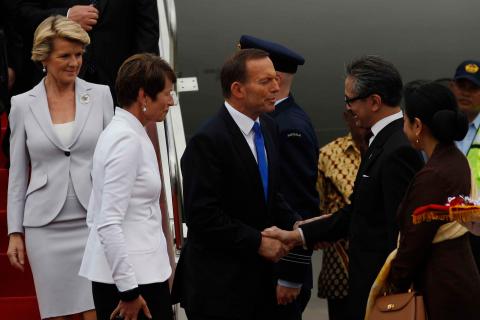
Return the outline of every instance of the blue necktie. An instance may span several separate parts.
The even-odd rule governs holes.
[[[255,122],[253,127],[254,133],[254,141],[257,157],[258,166],[261,178],[264,191],[265,200],[267,201],[268,195],[268,167],[266,159],[265,150],[265,145],[259,122]]]

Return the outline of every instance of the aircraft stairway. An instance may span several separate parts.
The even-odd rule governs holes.
[[[6,253],[8,248],[7,221],[6,211],[7,203],[8,175],[8,162],[2,152],[0,152],[0,316],[2,319],[31,320],[40,319],[31,271],[27,262],[24,273],[13,268],[10,264]],[[0,139],[6,134],[7,121],[6,114],[2,114],[1,119],[1,124]]]

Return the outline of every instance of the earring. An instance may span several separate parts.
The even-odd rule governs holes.
[[[418,135],[415,142],[417,143],[415,144],[419,144],[420,141]]]
[[[143,107],[142,111],[145,113],[147,110],[146,103]]]
[[[45,73],[46,73],[46,69],[45,65],[43,65],[42,72]]]

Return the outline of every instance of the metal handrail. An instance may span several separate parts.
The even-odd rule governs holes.
[[[172,201],[172,205],[174,220],[176,247],[180,250],[183,239],[183,225],[182,221],[183,203],[183,181],[179,159],[181,158],[186,144],[180,106],[178,102],[176,106],[171,108],[164,123],[165,125],[166,140],[168,152],[168,161],[170,177],[170,182]],[[169,56],[171,65],[175,67],[176,58],[177,36],[177,28],[176,9],[174,0],[163,0],[169,37]]]
[[[169,45],[170,51],[170,59],[169,63],[174,67],[176,63],[176,58],[177,36],[177,29],[176,8],[174,0],[163,0],[166,13],[166,19],[170,43]]]
[[[167,12],[167,22],[169,29],[170,34],[174,43],[176,43],[177,37],[177,26],[176,11],[176,7],[174,1],[175,0],[164,0],[165,7]]]

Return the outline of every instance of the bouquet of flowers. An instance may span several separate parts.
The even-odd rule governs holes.
[[[474,200],[467,196],[457,196],[453,197],[449,197],[445,205],[432,204],[419,207],[415,210],[412,216],[414,225],[426,221],[432,221],[436,220],[465,222],[476,221],[480,221],[480,200]]]

